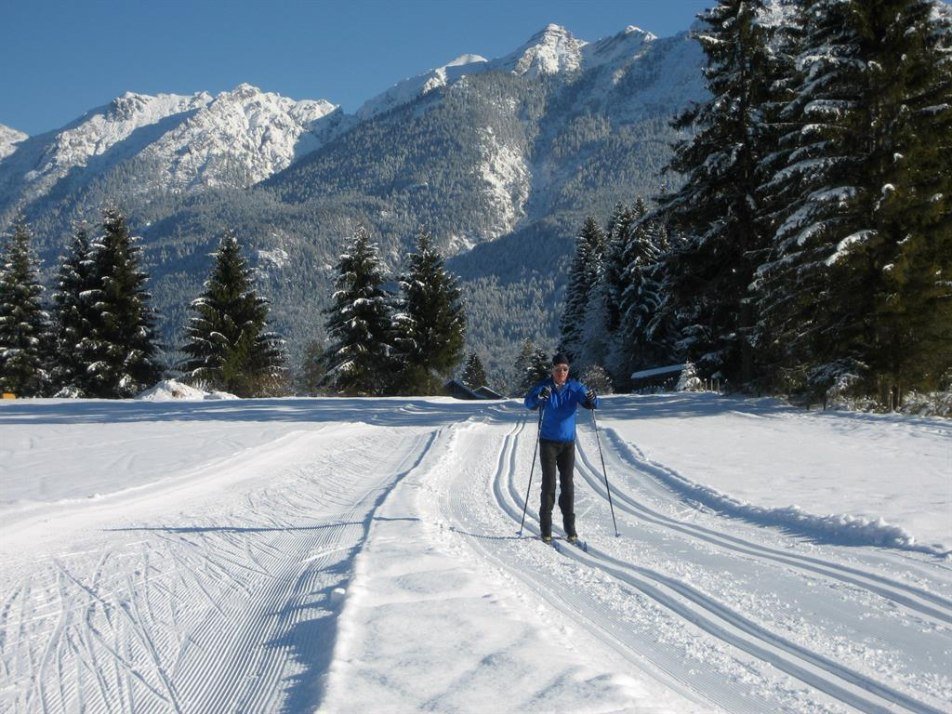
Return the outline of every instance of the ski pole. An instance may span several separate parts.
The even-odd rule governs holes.
[[[532,481],[536,459],[539,449],[539,440],[541,436],[541,427],[544,409],[544,403],[539,407],[539,414],[537,438],[534,449],[532,465],[530,471],[530,477],[522,517],[518,534],[520,537],[522,536],[527,507],[528,501],[531,491]]]
[[[607,476],[607,472],[600,443],[597,421],[595,415],[595,409],[592,409],[591,411],[594,430],[599,453],[609,502],[611,511],[612,519],[616,537],[620,536],[617,527],[609,484]]]

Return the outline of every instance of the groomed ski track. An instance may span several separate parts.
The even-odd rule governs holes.
[[[949,666],[952,644],[952,573],[947,560],[923,553],[815,542],[775,527],[720,515],[669,488],[659,472],[674,470],[645,458],[640,448],[613,430],[609,407],[599,421],[619,536],[615,537],[598,450],[587,414],[580,413],[576,489],[578,528],[589,550],[540,543],[537,526],[539,472],[536,464],[525,529],[518,534],[536,439],[536,419],[516,402],[469,404],[418,400],[278,400],[253,403],[263,421],[272,413],[295,422],[282,437],[236,456],[87,503],[65,503],[22,517],[0,532],[0,711],[353,712],[380,711],[772,711],[946,712],[952,700]]]

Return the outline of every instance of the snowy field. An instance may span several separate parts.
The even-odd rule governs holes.
[[[765,400],[740,400],[702,394],[607,398],[598,414],[599,443],[589,413],[581,413],[576,481],[578,526],[589,550],[537,540],[538,463],[524,533],[518,534],[536,438],[536,418],[514,401],[464,403],[446,399],[312,399],[187,401],[23,401],[0,403],[0,712],[355,712],[849,712],[949,712],[952,704],[952,422],[937,419],[806,412]],[[599,442],[609,480],[617,538],[604,482]]]

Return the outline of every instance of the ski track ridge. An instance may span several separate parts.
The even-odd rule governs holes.
[[[622,562],[588,542],[588,553],[578,549],[559,550],[562,556],[597,569],[637,589],[663,606],[716,637],[766,662],[809,685],[863,712],[890,712],[890,705],[898,704],[912,711],[933,714],[945,714],[942,710],[932,707],[886,685],[882,684],[771,632],[689,585],[651,569]],[[501,458],[494,479],[494,492],[500,506],[517,524],[521,518],[521,510],[512,505],[522,500],[514,484],[514,463],[508,468],[503,467]],[[866,692],[888,702],[884,704],[868,698]],[[500,484],[504,479],[507,483],[508,499]],[[604,497],[604,491],[595,490],[598,495]],[[508,444],[513,456],[515,450]]]
[[[622,510],[632,516],[729,550],[745,554],[755,558],[777,562],[798,570],[809,572],[862,588],[945,625],[952,625],[952,602],[934,593],[873,573],[866,572],[850,566],[830,563],[805,555],[783,551],[666,516],[636,500],[623,491],[613,488],[612,497],[616,510]],[[607,499],[604,484],[586,449],[579,443],[579,453],[583,467],[576,469],[599,496]]]

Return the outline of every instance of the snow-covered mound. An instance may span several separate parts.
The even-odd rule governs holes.
[[[146,401],[203,400],[238,399],[235,395],[220,391],[208,391],[185,384],[172,379],[168,379],[160,382],[151,388],[144,391],[135,397],[136,399]]]

